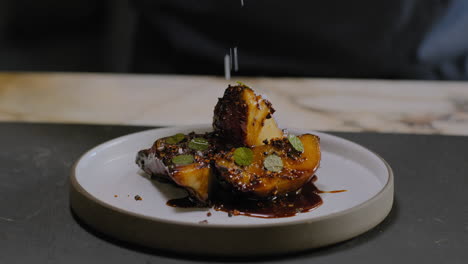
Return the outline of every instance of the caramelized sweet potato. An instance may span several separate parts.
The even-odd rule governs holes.
[[[136,162],[142,170],[151,176],[161,180],[161,179],[169,181],[187,190],[192,198],[200,203],[204,204],[208,203],[209,188],[211,184],[212,170],[210,165],[211,157],[215,153],[216,143],[216,139],[209,133],[201,135],[193,133],[187,135],[180,134],[163,138],[157,140],[150,149],[142,150],[137,154]],[[190,144],[193,139],[201,139],[206,139],[206,148],[200,149]]]
[[[272,107],[270,102],[255,94],[252,89],[245,85],[240,84],[235,86],[229,86],[215,107],[213,121],[213,132],[204,134],[191,133],[187,135],[179,134],[159,139],[155,142],[151,148],[139,151],[136,160],[141,169],[153,177],[171,182],[187,190],[192,200],[204,205],[210,205],[210,194],[220,186],[246,196],[250,199],[267,199],[271,197],[284,195],[301,189],[313,176],[319,165],[321,154],[319,144],[319,138],[310,134],[300,136],[291,141],[278,126],[272,115],[275,111]],[[238,146],[249,153],[249,161],[237,162],[234,153]]]
[[[212,170],[208,164],[201,162],[198,162],[187,165],[176,166],[171,172],[171,177],[176,184],[184,188],[188,191],[192,198],[204,204],[208,203],[210,188],[212,181],[212,177],[213,173]]]
[[[262,145],[263,141],[283,136],[281,129],[279,129],[276,122],[272,116],[275,111],[268,100],[264,99],[259,95],[255,94],[252,89],[245,85],[241,84],[236,86],[229,86],[225,91],[224,96],[220,98],[214,110],[213,124],[214,132],[227,143],[237,146],[251,146]]]
[[[246,166],[240,166],[236,164],[234,157],[234,150],[227,153],[216,156],[214,164],[216,173],[218,180],[222,182],[225,187],[232,188],[234,191],[246,194],[255,198],[265,198],[295,192],[311,179],[319,166],[321,156],[318,137],[310,134],[305,134],[298,137],[305,148],[302,153],[294,149],[286,137],[279,139],[275,139],[264,145],[252,147],[253,155],[253,160],[251,164]],[[270,155],[275,155],[281,159],[282,163],[282,168],[278,171],[271,171],[265,168],[265,159]]]

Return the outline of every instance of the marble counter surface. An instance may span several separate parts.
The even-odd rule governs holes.
[[[264,95],[270,100],[277,111],[275,115],[282,127],[289,127],[336,131],[362,131],[462,135],[468,135],[468,82],[409,81],[358,80],[336,79],[291,78],[237,78],[230,81],[218,77],[204,76],[155,75],[77,74],[52,73],[42,74],[19,73],[0,73],[0,121],[108,124],[143,125],[174,125],[211,123],[213,108],[227,84],[242,81]]]

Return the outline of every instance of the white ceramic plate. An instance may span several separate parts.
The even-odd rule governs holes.
[[[314,210],[291,217],[267,219],[244,216],[229,217],[227,213],[206,208],[198,209],[183,209],[166,206],[167,199],[183,197],[185,192],[170,185],[152,181],[141,172],[135,163],[135,157],[138,150],[149,148],[157,138],[172,135],[176,133],[205,132],[210,130],[210,126],[187,126],[181,127],[149,130],[121,137],[107,142],[92,149],[82,156],[73,169],[71,180],[71,206],[79,217],[93,227],[107,234],[123,240],[166,250],[203,254],[228,255],[253,255],[291,252],[333,244],[351,238],[371,229],[383,220],[391,210],[393,199],[393,177],[391,169],[383,159],[365,148],[347,140],[323,133],[292,130],[294,134],[313,133],[321,138],[322,162],[316,174],[318,178],[316,184],[320,190],[348,190],[341,193],[322,193],[323,204]],[[135,195],[142,197],[141,201],[134,200]]]

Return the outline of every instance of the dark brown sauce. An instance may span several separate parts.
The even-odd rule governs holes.
[[[277,198],[273,200],[254,200],[243,197],[235,196],[231,192],[221,191],[221,188],[216,188],[217,191],[212,194],[211,201],[214,209],[218,211],[222,211],[226,212],[230,215],[242,215],[263,218],[273,218],[290,217],[302,212],[308,212],[324,203],[318,193],[319,191],[314,184],[315,179],[313,179],[304,186],[300,192]],[[165,203],[169,206],[183,208],[188,208],[201,207],[198,203],[192,200],[188,196],[182,198],[172,199]]]
[[[345,192],[348,190],[340,190],[326,191],[318,190],[318,193],[338,193]]]
[[[189,208],[198,207],[198,204],[191,199],[190,198],[189,196],[185,196],[187,197],[171,199],[166,202],[166,205],[173,207],[184,208]]]
[[[317,193],[338,193],[345,192],[348,190],[339,190],[325,191],[317,189]],[[313,182],[317,181],[317,179],[318,179],[316,175],[314,175],[311,180]]]
[[[263,218],[275,218],[290,217],[299,213],[311,211],[321,205],[323,202],[319,194],[322,193],[336,193],[345,192],[346,190],[323,191],[318,189],[314,183],[317,179],[317,176],[313,176],[309,182],[303,186],[300,192],[295,193],[272,200],[254,200],[233,195],[233,193],[225,191],[221,188],[215,188],[216,192],[211,193],[211,202],[215,210],[227,212],[230,215],[242,215]],[[166,204],[173,207],[185,208],[204,207],[188,197],[173,199],[169,200]]]
[[[316,186],[311,181],[302,188],[302,191],[297,194],[292,194],[287,196],[279,197],[273,200],[265,200],[261,201],[257,200],[241,199],[232,198],[228,199],[216,200],[214,204],[214,209],[218,211],[223,211],[233,215],[242,215],[263,218],[273,218],[290,217],[302,212],[308,212],[320,206],[323,202],[320,196],[318,195]]]

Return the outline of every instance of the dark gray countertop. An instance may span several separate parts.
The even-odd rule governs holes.
[[[76,219],[70,210],[68,196],[69,174],[72,164],[88,149],[111,138],[146,129],[145,127],[0,123],[0,263],[175,263],[240,261],[247,262],[327,263],[406,263],[411,262],[426,263],[466,263],[468,259],[468,137],[363,133],[332,133],[361,144],[380,154],[393,167],[395,175],[395,205],[388,218],[374,229],[352,240],[325,248],[291,255],[252,259],[228,259],[181,255],[142,248],[116,241],[91,230]]]

